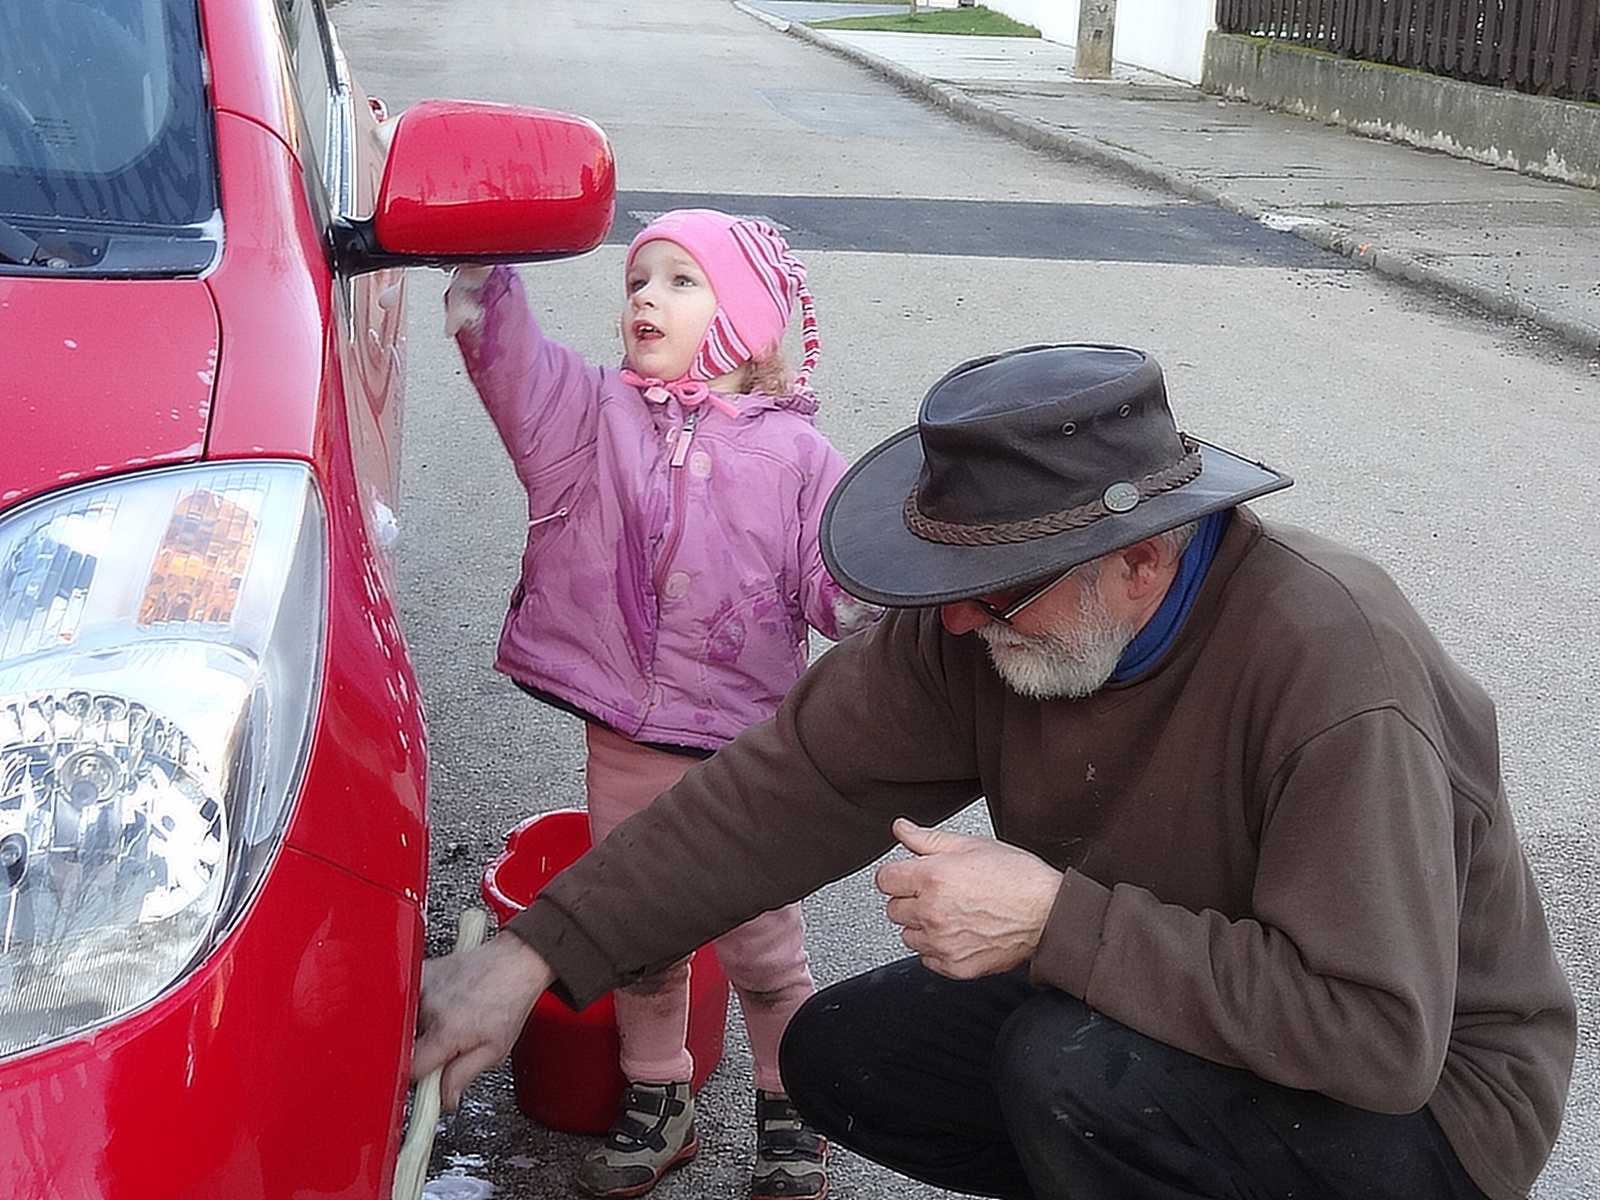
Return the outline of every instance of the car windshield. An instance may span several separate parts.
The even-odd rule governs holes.
[[[0,217],[43,242],[46,230],[100,226],[122,231],[156,226],[167,236],[195,233],[217,214],[217,189],[195,0],[0,0]]]

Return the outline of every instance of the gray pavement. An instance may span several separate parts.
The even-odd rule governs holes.
[[[1588,351],[1600,352],[1600,191],[1545,181],[1204,93],[1180,81],[1117,63],[1110,81],[1083,81],[1073,77],[1073,47],[1032,39],[810,29],[801,22],[886,10],[878,6],[786,0],[735,0],[736,7],[787,32],[868,66],[906,89],[965,118],[1039,148],[1096,163],[1191,199],[1210,202],[1339,253],[1380,272],[1465,298],[1498,315],[1524,319]]]

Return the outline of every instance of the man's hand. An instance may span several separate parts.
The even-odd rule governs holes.
[[[412,1064],[412,1080],[419,1080],[437,1067],[444,1067],[441,1083],[442,1108],[454,1111],[467,1084],[508,1055],[535,1001],[555,978],[544,958],[514,935],[502,932],[481,947],[424,962],[419,1010],[419,1031]]]
[[[1063,874],[1033,854],[991,838],[963,835],[922,827],[902,817],[892,825],[896,838],[917,857],[880,866],[875,879],[878,889],[889,897],[887,915],[902,928],[902,940],[930,970],[950,978],[969,979],[1004,972],[1032,958],[1060,885]]]

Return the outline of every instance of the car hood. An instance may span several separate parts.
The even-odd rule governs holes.
[[[218,316],[206,285],[198,280],[139,281],[14,277],[0,277],[0,345],[6,349],[0,375],[0,409],[5,433],[0,438],[0,509],[72,482],[138,468],[199,459],[204,453],[220,345]]]

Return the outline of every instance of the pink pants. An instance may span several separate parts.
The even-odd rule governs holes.
[[[784,1091],[778,1068],[778,1043],[792,1015],[815,990],[804,945],[804,927],[800,904],[796,903],[760,915],[713,941],[718,959],[738,995],[752,1049],[755,1087]],[[631,1082],[664,1083],[690,1080],[694,1063],[686,1045],[691,955],[657,976],[614,992],[621,1045],[620,1068]],[[627,817],[645,808],[662,792],[674,785],[697,760],[635,743],[604,726],[588,723],[586,777],[590,834],[597,844]]]

